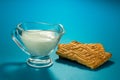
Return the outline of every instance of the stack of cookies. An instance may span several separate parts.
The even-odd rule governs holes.
[[[112,55],[110,53],[106,52],[105,51],[103,46],[101,46],[103,45],[98,43],[94,44],[83,44],[76,41],[72,41],[71,43],[67,44],[60,44],[58,45],[58,49],[56,53],[61,57],[63,58],[67,58],[67,59],[75,61],[88,67],[92,69],[94,69],[98,67],[107,61]]]

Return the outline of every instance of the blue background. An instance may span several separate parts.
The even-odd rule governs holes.
[[[120,21],[120,1],[118,0],[0,0],[0,80],[114,80],[120,80],[119,73],[120,75]],[[55,23],[59,23],[63,24],[64,27],[66,32],[64,36],[62,38],[60,42],[61,43],[68,43],[73,40],[76,40],[85,43],[96,43],[98,42],[103,44],[105,48],[108,52],[112,53],[112,58],[105,64],[99,68],[95,70],[91,70],[79,64],[66,60],[58,59],[58,57],[55,53],[55,52],[51,54],[51,56],[54,62],[54,65],[49,68],[39,69],[35,69],[28,66],[27,66],[25,62],[28,57],[29,56],[22,51],[21,51],[12,40],[11,37],[11,31],[15,28],[18,23],[23,22],[30,22],[28,21],[37,22],[41,22]]]

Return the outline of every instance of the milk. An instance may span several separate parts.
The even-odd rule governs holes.
[[[49,54],[55,47],[58,41],[58,36],[55,36],[57,33],[53,31],[49,31],[35,30],[27,30],[29,31],[24,31],[22,34],[21,38],[24,44],[27,48],[30,54],[34,56],[44,56]]]

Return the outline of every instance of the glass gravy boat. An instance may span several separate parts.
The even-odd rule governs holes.
[[[47,67],[52,65],[53,64],[52,60],[49,55],[51,54],[57,45],[61,37],[64,33],[64,29],[62,25],[60,24],[50,24],[42,22],[29,22],[25,23],[21,23],[17,25],[16,29],[13,30],[12,34],[12,38],[13,40],[18,46],[20,48],[31,57],[27,59],[27,64],[30,66],[37,68]]]

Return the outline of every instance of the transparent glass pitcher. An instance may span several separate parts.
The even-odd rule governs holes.
[[[54,50],[58,43],[61,37],[64,33],[64,29],[62,25],[60,24],[50,24],[42,22],[28,22],[26,23],[22,23],[18,24],[15,30],[13,30],[12,34],[12,38],[13,40],[19,47],[20,48],[31,57],[27,59],[27,64],[33,67],[34,67],[38,68],[51,66],[53,63],[49,55],[50,55],[50,53]]]

